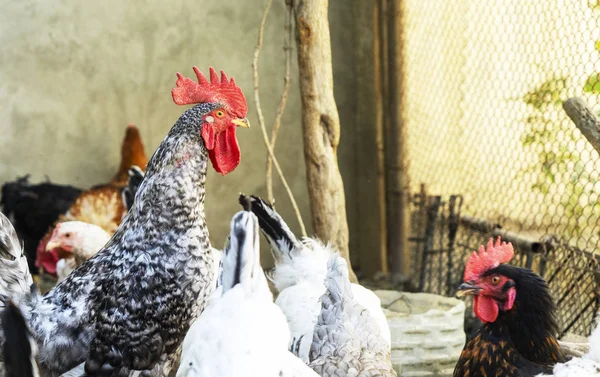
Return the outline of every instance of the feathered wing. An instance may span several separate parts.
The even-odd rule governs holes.
[[[308,281],[304,281],[285,289],[277,297],[276,302],[286,317],[291,335],[289,348],[291,352],[307,364],[309,363],[310,350],[313,338],[314,329],[321,309],[321,305],[319,300],[324,291],[324,284],[316,284]]]
[[[13,226],[9,220],[4,214],[0,213],[0,309],[4,307],[4,303],[7,298],[18,300],[23,295],[29,292],[33,282],[23,247],[19,240],[16,232]]]
[[[326,281],[327,290],[322,299],[322,309],[316,325],[311,350],[311,361],[310,365],[321,377],[348,375],[354,373],[364,376],[396,376],[390,360],[390,352],[384,339],[381,335],[378,325],[368,310],[364,309],[354,298],[348,275],[347,262],[336,254],[328,262],[328,275]]]
[[[271,247],[272,253],[276,261],[280,261],[283,259],[289,259],[303,248],[302,244],[296,237],[282,218],[272,207],[263,200],[255,196],[246,196],[242,194],[239,199],[241,204],[247,201],[251,203],[251,210],[258,219],[259,224],[261,231],[266,238]]]
[[[391,334],[387,318],[381,307],[381,300],[374,292],[358,284],[352,283],[351,286],[352,291],[355,298],[359,304],[369,311],[379,327],[381,335],[384,339],[390,351],[391,351]]]

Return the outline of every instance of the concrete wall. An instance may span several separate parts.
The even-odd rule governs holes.
[[[251,2],[242,0],[130,1],[107,0],[99,2],[23,0],[19,2],[0,0],[0,173],[0,183],[30,172],[34,182],[50,177],[52,181],[86,187],[108,181],[118,167],[120,143],[126,124],[131,121],[140,128],[148,153],[152,153],[183,110],[171,101],[170,91],[175,82],[175,72],[193,75],[191,68],[195,64],[204,71],[211,65],[232,75],[243,89],[249,104],[249,117],[253,129],[237,131],[242,153],[242,164],[226,178],[211,171],[208,181],[207,212],[213,243],[220,247],[226,235],[231,215],[238,210],[237,197],[239,192],[264,195],[265,150],[253,103],[251,62],[259,23],[266,1]],[[343,126],[339,157],[348,195],[352,229],[356,230],[353,185],[356,167],[355,163],[354,124],[356,103],[354,31],[352,27],[358,1],[334,1],[330,3],[336,92]],[[294,51],[293,70],[294,80],[277,147],[277,153],[309,228],[310,220],[301,138],[300,109],[296,57]],[[283,0],[274,2],[265,32],[265,38],[260,65],[263,109],[270,124],[276,108],[283,80],[283,56],[282,45],[284,10]],[[279,180],[275,178],[278,210],[288,219],[293,229],[299,229]],[[357,234],[352,231],[352,243],[356,244]]]

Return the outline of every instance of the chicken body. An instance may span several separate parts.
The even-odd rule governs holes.
[[[257,197],[248,197],[252,202],[252,211],[258,217],[261,230],[269,242],[276,264],[268,276],[279,293],[275,303],[281,307],[287,318],[291,333],[290,349],[306,363],[310,362],[309,353],[313,339],[313,334],[321,308],[320,299],[326,289],[324,284],[327,274],[327,263],[335,251],[315,239],[307,238],[300,242],[291,231],[280,215],[261,199]],[[381,307],[380,299],[371,291],[357,284],[350,284],[353,296],[361,305],[369,311],[379,327],[379,334],[383,337],[389,351],[391,347],[391,336],[388,323]]]
[[[176,377],[298,377],[303,376],[312,377],[318,376],[287,349],[290,335],[285,317],[280,308],[273,303],[273,298],[260,264],[258,221],[252,213],[244,211],[237,214],[232,218],[230,241],[223,256],[222,284],[212,296],[206,309],[190,329],[184,341],[181,364]]]
[[[203,116],[218,105],[203,103],[188,109],[181,117],[158,148],[148,165],[147,173],[136,195],[134,206],[106,246],[42,298],[29,297],[19,304],[40,348],[39,358],[42,375],[58,375],[86,361],[85,370],[90,375],[126,375],[132,370],[141,370],[143,376],[162,376],[168,374],[187,329],[203,310],[206,298],[211,292],[214,271],[213,260],[204,213],[205,181],[208,161],[207,152],[200,134]]]

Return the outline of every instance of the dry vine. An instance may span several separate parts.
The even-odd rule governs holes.
[[[291,79],[291,41],[292,35],[291,20],[293,8],[291,2],[286,1],[286,18],[284,26],[286,33],[286,38],[284,43],[285,61],[285,69],[284,86],[280,102],[272,128],[271,141],[269,139],[266,129],[265,120],[260,103],[259,86],[258,62],[263,42],[264,29],[269,11],[272,4],[273,0],[269,0],[262,18],[259,29],[257,44],[254,51],[254,57],[252,65],[253,69],[254,89],[254,96],[260,127],[262,132],[265,145],[268,151],[266,179],[268,199],[271,203],[274,202],[272,184],[272,172],[271,163],[273,164],[289,197],[296,215],[303,236],[307,235],[305,226],[295,199],[276,158],[273,150],[277,138],[277,134],[281,124],[281,118],[283,114],[287,100]]]

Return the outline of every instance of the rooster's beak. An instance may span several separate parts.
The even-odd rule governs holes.
[[[45,251],[49,251],[53,249],[57,248],[61,246],[61,243],[57,241],[53,241],[51,240],[46,244]]]
[[[456,297],[460,298],[465,296],[468,295],[478,295],[480,290],[482,289],[482,288],[476,285],[467,283],[462,283],[458,288],[458,290],[456,294]]]
[[[231,122],[240,127],[249,128],[251,127],[247,118],[242,118],[244,119],[233,119]]]

